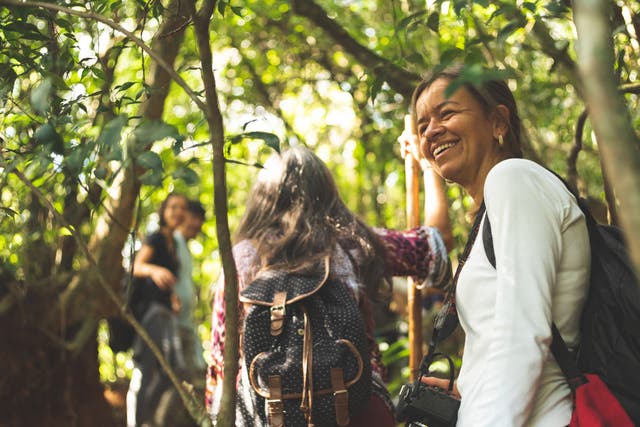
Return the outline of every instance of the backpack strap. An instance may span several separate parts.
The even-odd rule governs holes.
[[[271,427],[284,427],[284,405],[282,399],[282,378],[278,375],[272,375],[268,378],[270,398],[267,400],[269,423]]]
[[[281,334],[284,326],[284,317],[286,313],[285,305],[286,305],[287,291],[281,291],[279,292],[275,292],[273,299],[273,304],[270,308],[271,332],[271,336],[277,336]]]
[[[338,426],[346,426],[349,424],[348,399],[348,392],[344,383],[343,370],[340,368],[333,367],[330,371],[331,380],[334,397],[334,402],[336,417],[336,422]]]
[[[570,352],[565,342],[561,336],[554,322],[551,326],[552,334],[552,341],[550,345],[551,351],[566,379],[573,395],[575,396],[576,389],[580,386],[587,383],[588,379],[581,372],[578,367],[575,359]]]
[[[483,227],[482,236],[483,240],[483,244],[486,256],[492,266],[496,269],[496,260],[492,237],[491,229],[491,225],[487,214]]]

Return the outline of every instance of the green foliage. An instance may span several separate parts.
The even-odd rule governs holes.
[[[484,83],[493,80],[506,80],[514,75],[509,70],[495,69],[488,69],[477,63],[475,63],[464,67],[460,73],[460,77],[454,80],[446,89],[445,96],[449,97],[459,88],[464,85],[480,86]]]
[[[309,145],[326,161],[348,206],[371,225],[404,228],[404,170],[395,145],[408,109],[407,94],[399,93],[397,86],[458,60],[466,65],[462,76],[449,90],[463,83],[477,84],[491,78],[507,78],[515,94],[523,123],[526,154],[564,174],[577,120],[584,107],[579,95],[579,79],[569,64],[575,59],[573,23],[567,2],[457,1],[413,2],[315,0],[344,33],[330,34],[311,18],[296,13],[295,2],[281,0],[218,1],[211,28],[214,65],[220,106],[223,113],[230,227],[235,231],[255,175],[268,156],[297,143]],[[195,315],[207,338],[211,292],[220,269],[213,210],[213,185],[209,130],[204,115],[180,87],[170,83],[161,121],[144,120],[143,104],[159,90],[148,83],[154,64],[138,45],[102,23],[40,8],[12,7],[0,9],[0,186],[0,268],[29,290],[43,285],[36,279],[53,277],[51,287],[62,293],[69,285],[68,276],[83,267],[84,256],[79,252],[65,253],[60,225],[13,171],[23,172],[87,241],[94,237],[98,220],[112,214],[104,204],[119,191],[124,170],[142,167],[138,234],[155,225],[153,212],[171,190],[201,200],[209,211],[202,235],[193,246],[200,301]],[[168,37],[157,37],[167,3],[99,0],[90,4],[74,3],[76,10],[86,8],[128,28],[161,51]],[[616,55],[616,72],[621,84],[638,84],[637,9],[624,2],[610,2],[616,24],[613,38]],[[603,199],[599,154],[587,124],[583,151],[579,158],[579,186],[584,194]],[[198,96],[204,96],[197,47],[190,22],[174,68]],[[473,204],[457,185],[447,186],[456,248],[465,241]],[[407,353],[403,340],[390,344],[384,356],[389,365],[401,364]],[[637,93],[629,93],[627,100],[634,123],[640,123]],[[392,380],[392,389],[404,381],[400,368]],[[118,377],[114,370],[102,372],[104,380]],[[100,346],[102,360],[112,357]],[[67,254],[73,261],[62,265]]]
[[[280,140],[278,136],[270,132],[258,131],[251,131],[249,132],[245,132],[227,137],[227,141],[225,145],[225,157],[229,160],[231,153],[231,148],[235,145],[239,144],[246,140],[258,140],[263,141],[266,146],[279,153],[280,151]],[[254,166],[260,167],[260,163],[254,163]],[[244,162],[236,160],[232,161],[244,164]],[[246,128],[247,124],[245,124],[242,129]]]

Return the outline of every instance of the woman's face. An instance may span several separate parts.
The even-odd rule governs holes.
[[[458,183],[466,188],[476,182],[482,182],[491,168],[496,164],[499,153],[495,120],[483,110],[482,106],[466,88],[462,87],[449,97],[445,97],[445,91],[451,80],[444,78],[436,80],[419,95],[416,104],[416,119],[420,148],[423,155],[445,179]]]
[[[167,201],[163,214],[164,220],[167,227],[173,230],[184,220],[186,214],[187,208],[187,201],[185,197],[175,195],[170,197]]]

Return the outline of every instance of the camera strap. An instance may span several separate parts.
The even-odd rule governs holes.
[[[481,222],[485,212],[485,205],[483,201],[475,218],[475,219],[463,252],[459,258],[456,271],[443,303],[442,307],[435,318],[433,331],[429,342],[427,354],[423,358],[419,367],[420,377],[427,375],[429,372],[429,367],[439,353],[434,352],[438,343],[450,336],[459,324],[455,301],[455,293],[459,276],[478,234]],[[451,360],[449,359],[451,367]]]

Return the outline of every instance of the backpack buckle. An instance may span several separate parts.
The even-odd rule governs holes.
[[[286,303],[286,292],[276,292],[273,300],[273,304],[270,308],[271,330],[271,336],[277,336],[281,334],[284,326],[284,317],[286,313],[285,305]]]
[[[275,427],[280,427],[284,426],[284,405],[282,399],[282,380],[280,376],[276,375],[272,375],[268,377],[269,391],[269,397],[266,401],[268,410],[269,425]]]
[[[266,400],[268,407],[270,417],[271,416],[277,415],[281,415],[283,413],[284,409],[284,405],[282,400],[278,399],[268,399]]]
[[[284,315],[286,313],[285,306],[283,305],[276,305],[278,306],[274,306],[270,307],[270,311],[273,317],[275,315],[274,312],[278,311],[282,311],[282,315]]]

